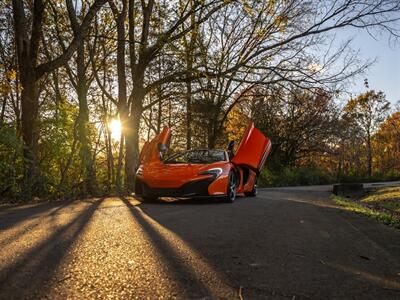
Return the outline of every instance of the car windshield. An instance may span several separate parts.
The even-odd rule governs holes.
[[[204,164],[216,162],[221,161],[226,161],[225,151],[221,150],[191,150],[189,151],[181,152],[173,155],[168,158],[164,160],[164,163],[176,164],[183,163]]]

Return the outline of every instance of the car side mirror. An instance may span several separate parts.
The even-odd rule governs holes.
[[[232,140],[230,141],[229,142],[227,148],[227,152],[230,160],[232,158],[234,154],[233,151],[235,143],[236,142]]]
[[[235,142],[236,141],[232,140],[230,141],[229,142],[227,148],[227,150],[228,152],[233,151],[235,143]]]
[[[159,143],[158,146],[158,151],[162,153],[166,152],[167,150],[167,148],[165,144]]]

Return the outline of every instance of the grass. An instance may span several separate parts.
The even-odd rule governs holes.
[[[369,206],[376,206],[378,209],[381,208],[394,212],[396,214],[400,214],[400,187],[392,187],[388,188],[382,188],[375,191],[362,198],[361,197],[361,202]]]
[[[370,217],[393,227],[400,228],[400,187],[392,187],[388,188],[380,188],[372,191],[358,199],[349,199],[336,196],[332,196],[332,198],[336,204],[350,211]]]

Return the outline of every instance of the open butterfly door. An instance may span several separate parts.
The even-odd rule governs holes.
[[[162,132],[154,137],[151,141],[145,143],[140,154],[139,158],[140,164],[149,163],[149,162],[158,161],[161,159],[161,155],[162,149],[166,149],[168,145],[171,135],[171,131],[168,127],[164,127]]]
[[[258,173],[260,172],[262,168],[271,149],[271,142],[269,138],[265,137],[261,131],[254,127],[254,123],[250,122],[243,136],[241,141],[235,154],[231,160],[234,164],[239,165],[245,166],[253,170]]]

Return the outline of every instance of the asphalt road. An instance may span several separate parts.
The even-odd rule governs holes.
[[[400,299],[400,231],[378,223],[373,220],[347,212],[333,206],[329,199],[329,186],[300,188],[278,188],[262,190],[256,198],[238,198],[234,204],[224,204],[209,200],[161,202],[142,204],[133,199],[127,200],[116,198],[34,205],[0,210],[0,298],[9,299],[18,298],[81,299],[99,298],[140,299],[340,299]]]

